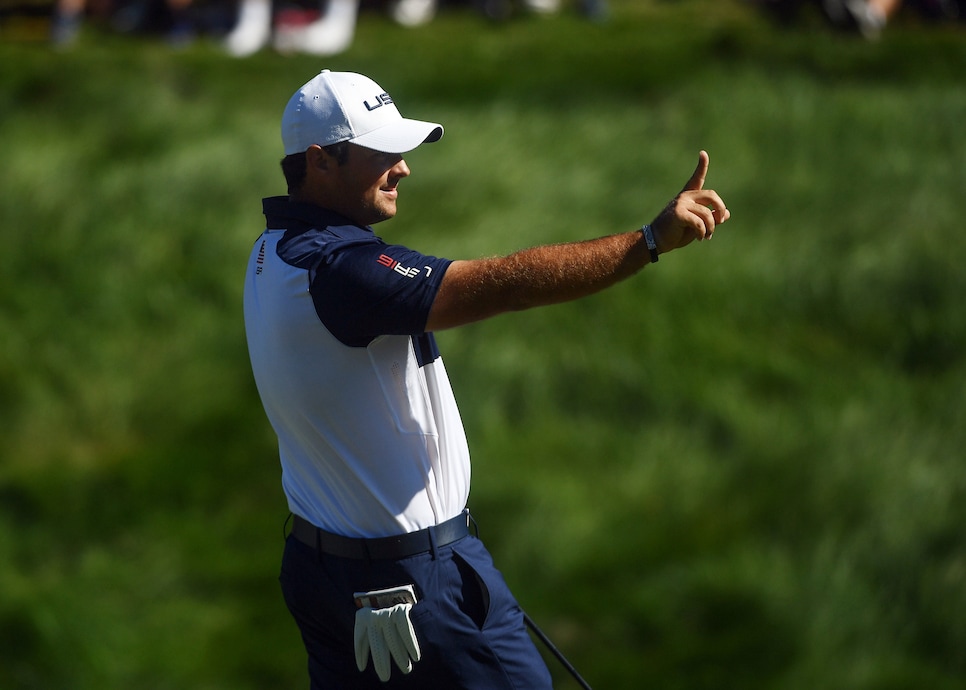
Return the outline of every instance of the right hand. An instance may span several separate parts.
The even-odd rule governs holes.
[[[699,154],[697,166],[682,191],[674,198],[668,204],[651,224],[659,253],[665,253],[686,246],[696,239],[700,241],[711,238],[717,226],[730,218],[730,213],[721,197],[712,189],[703,189],[709,166],[709,154],[703,150]]]

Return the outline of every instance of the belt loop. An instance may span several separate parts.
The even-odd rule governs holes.
[[[430,526],[428,529],[428,535],[430,543],[430,548],[432,555],[433,560],[438,560],[438,554],[436,528],[435,526]]]
[[[467,525],[468,529],[472,528],[473,533],[476,538],[479,539],[479,530],[478,525],[476,521],[472,515],[469,508],[466,508],[464,512],[466,517]]]

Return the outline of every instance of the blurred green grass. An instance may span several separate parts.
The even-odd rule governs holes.
[[[405,114],[444,122],[447,137],[406,157],[414,174],[401,185],[401,214],[379,232],[433,254],[467,258],[634,228],[652,217],[689,177],[699,147],[711,151],[710,184],[723,194],[735,216],[714,240],[669,256],[631,281],[585,301],[506,317],[438,335],[474,451],[473,507],[483,535],[521,602],[596,688],[953,689],[966,679],[966,558],[963,449],[966,244],[958,222],[966,169],[966,38],[961,30],[901,22],[873,45],[832,33],[815,23],[778,31],[739,1],[613,2],[614,21],[594,27],[571,15],[493,26],[466,12],[446,12],[428,27],[403,31],[376,14],[364,17],[350,52],[328,60],[267,54],[233,62],[206,42],[184,51],[89,30],[77,50],[59,54],[35,44],[0,43],[0,213],[7,253],[0,300],[0,432],[0,688],[285,688],[306,686],[300,643],[275,583],[285,514],[272,438],[251,383],[241,323],[241,278],[249,248],[260,230],[260,198],[282,192],[278,119],[288,95],[322,66],[368,72],[391,91]],[[559,688],[574,685],[551,658]]]

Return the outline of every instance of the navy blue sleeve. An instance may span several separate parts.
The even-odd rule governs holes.
[[[418,335],[424,332],[430,309],[450,260],[425,255],[402,246],[376,243],[349,243],[327,253],[323,262],[317,267],[311,282],[310,291],[319,317],[328,330],[341,342],[349,346],[364,347],[380,335]]]

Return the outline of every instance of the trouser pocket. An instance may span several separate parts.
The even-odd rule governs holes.
[[[460,575],[462,583],[461,588],[461,600],[459,608],[473,621],[479,630],[483,629],[489,614],[490,606],[490,592],[480,573],[464,558],[458,552],[454,552],[454,562]]]

